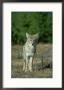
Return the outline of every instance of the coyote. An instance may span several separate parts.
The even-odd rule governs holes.
[[[23,67],[23,71],[27,72],[28,71],[32,72],[33,69],[32,64],[33,66],[33,61],[34,55],[36,51],[36,47],[39,35],[38,33],[33,35],[31,35],[27,33],[26,32],[26,36],[27,40],[24,46],[23,47],[23,60],[24,58]]]

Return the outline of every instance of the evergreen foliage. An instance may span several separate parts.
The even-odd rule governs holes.
[[[11,27],[12,31],[12,43],[15,44],[21,44],[25,43],[26,39],[26,32],[30,33],[31,34],[39,33],[40,37],[39,35],[40,39],[39,37],[39,42],[50,43],[52,43],[52,12],[12,12],[11,22],[12,20],[11,24],[12,28]]]

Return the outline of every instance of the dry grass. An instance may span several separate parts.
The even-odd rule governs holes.
[[[22,46],[20,45],[16,45],[12,46],[12,55],[11,70],[11,77],[14,78],[52,78],[52,72],[53,74],[52,69],[53,68],[49,66],[52,64],[52,55],[48,49],[50,49],[52,52],[52,45],[50,44],[41,44],[41,43],[37,45],[37,52],[36,50],[37,54],[36,53],[35,57],[33,61],[33,72],[23,72],[22,69],[23,65],[22,52]]]

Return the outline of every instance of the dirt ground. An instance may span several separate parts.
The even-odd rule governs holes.
[[[24,46],[20,45],[16,45],[12,46],[12,50],[11,55],[12,53],[11,67],[11,77],[14,78],[52,78],[53,76],[53,70],[52,65],[53,67],[52,54],[52,44],[45,44],[39,43],[37,46],[36,52],[33,62],[33,72],[24,72],[22,71],[23,65],[22,51],[22,47]]]

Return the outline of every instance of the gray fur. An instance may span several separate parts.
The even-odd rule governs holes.
[[[27,40],[24,46],[23,47],[23,57],[24,61],[23,66],[23,71],[26,71],[24,72],[28,71],[32,72],[32,64],[34,56],[34,55],[36,52],[36,47],[39,35],[38,37],[38,34],[32,35],[31,35],[27,33],[26,34]]]

